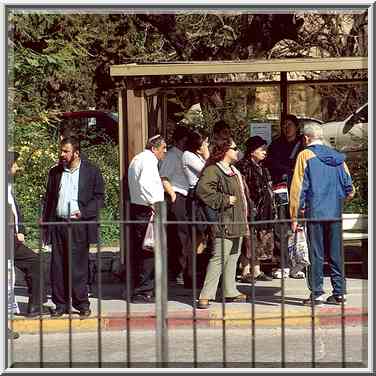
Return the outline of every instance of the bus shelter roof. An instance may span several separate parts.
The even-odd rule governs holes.
[[[182,75],[217,74],[243,73],[280,72],[317,71],[357,70],[364,70],[368,69],[368,57],[332,57],[330,58],[292,58],[260,60],[224,61],[186,62],[140,64],[133,63],[131,64],[115,65],[111,66],[110,71],[111,76],[125,76],[129,77],[136,76]]]

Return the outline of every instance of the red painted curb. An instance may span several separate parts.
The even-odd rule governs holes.
[[[323,308],[320,309],[320,313],[318,316],[320,326],[329,326],[333,325],[337,326],[342,324],[342,319],[346,326],[358,324],[368,325],[368,312],[363,310],[362,308],[347,308],[345,307],[342,313],[342,306],[337,307]],[[329,316],[322,316],[322,314],[327,315]]]
[[[128,327],[131,329],[156,329],[156,314],[151,314],[138,312],[138,313],[131,314],[129,318],[118,314],[113,314],[105,317],[104,320],[106,321],[105,330],[124,330]],[[193,312],[179,311],[174,312],[169,312],[167,318],[167,324],[168,328],[187,327],[193,327],[194,323]],[[209,310],[204,311],[196,311],[196,323],[197,327],[209,327]]]

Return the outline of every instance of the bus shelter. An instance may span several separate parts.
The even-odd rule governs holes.
[[[279,117],[282,122],[289,111],[289,88],[298,85],[308,86],[317,85],[366,85],[368,78],[368,57],[340,57],[338,58],[292,58],[261,60],[233,61],[180,62],[153,64],[135,64],[113,65],[110,71],[111,76],[116,77],[119,89],[119,142],[120,164],[120,200],[121,204],[120,213],[121,220],[125,220],[126,204],[128,198],[127,177],[127,169],[130,161],[135,155],[143,150],[147,139],[157,133],[166,135],[167,109],[167,99],[172,90],[192,88],[202,90],[217,88],[241,87],[246,88],[264,86],[277,87],[279,92]],[[124,257],[125,238],[123,230],[121,230],[121,253]],[[237,75],[245,79],[232,80],[231,75]],[[225,77],[219,80],[211,79],[218,76]],[[191,80],[192,77],[199,77],[199,80]]]

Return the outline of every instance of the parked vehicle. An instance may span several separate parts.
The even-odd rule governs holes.
[[[71,131],[82,140],[86,140],[91,144],[113,143],[118,144],[118,114],[113,112],[107,111],[90,110],[88,111],[65,112],[60,115],[61,120],[58,126],[58,132],[60,136],[67,129]]]
[[[334,121],[322,124],[324,139],[339,151],[347,153],[345,154],[367,150],[368,132],[368,103],[366,103],[342,121]]]

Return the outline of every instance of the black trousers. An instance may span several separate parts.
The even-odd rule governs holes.
[[[69,309],[69,270],[71,270],[71,283],[72,305],[75,309],[81,310],[89,308],[88,289],[87,290],[88,272],[89,248],[87,224],[81,224],[77,221],[72,221],[70,227],[71,231],[69,231],[68,224],[61,225],[55,225],[51,233],[52,246],[51,273],[52,300],[58,309]],[[72,256],[69,264],[69,251]],[[68,233],[71,232],[71,237]]]
[[[127,265],[127,273],[131,272],[131,280],[132,284],[131,288],[133,295],[141,294],[144,295],[149,295],[153,294],[154,288],[154,253],[150,251],[146,251],[142,249],[143,242],[145,235],[148,223],[151,217],[152,213],[151,207],[135,204],[131,204],[130,210],[131,220],[140,221],[144,222],[135,224],[137,223],[131,225],[132,230],[131,232],[132,246],[127,248],[130,250],[130,266]]]
[[[188,220],[187,209],[187,197],[179,193],[176,193],[176,199],[174,203],[172,203],[170,197],[166,196],[168,207],[168,220],[171,221],[183,222],[178,224],[172,224],[168,225],[167,233],[168,251],[168,266],[169,274],[173,277],[177,276],[179,273],[183,272],[190,275],[192,262],[191,232],[188,223],[183,223]]]
[[[39,256],[24,244],[16,240],[15,239],[14,265],[19,269],[25,274],[25,280],[27,285],[29,297],[29,304],[39,305],[42,300],[42,304],[43,303],[47,302],[46,291],[44,283],[41,289],[41,280],[43,273],[43,263],[41,266],[40,263]],[[40,271],[40,267],[42,268]]]

